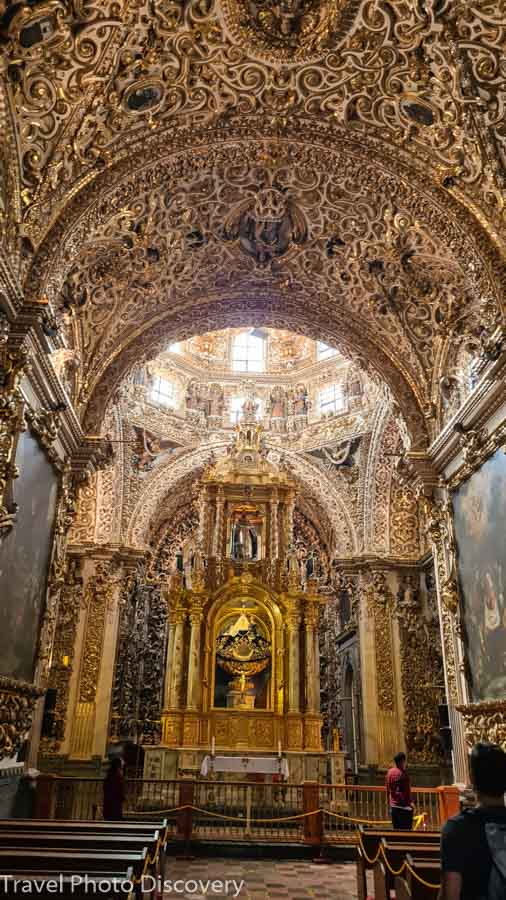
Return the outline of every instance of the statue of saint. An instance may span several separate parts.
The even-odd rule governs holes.
[[[245,519],[241,519],[234,524],[232,534],[232,558],[239,560],[248,560],[253,561],[258,559],[258,536],[255,526],[251,524]]]

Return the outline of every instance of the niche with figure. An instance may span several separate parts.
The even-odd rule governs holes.
[[[215,708],[228,708],[241,710],[268,709],[271,705],[270,691],[271,677],[272,645],[268,623],[256,605],[243,602],[242,606],[224,615],[218,626],[214,647],[214,689],[213,704]]]
[[[264,516],[255,506],[244,505],[235,509],[231,518],[230,554],[232,559],[239,561],[253,562],[262,559]]]

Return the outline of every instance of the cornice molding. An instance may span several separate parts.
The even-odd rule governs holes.
[[[457,471],[463,467],[462,456],[463,446],[462,437],[472,430],[481,430],[489,423],[505,403],[506,367],[506,351],[503,351],[497,360],[489,366],[476,386],[457,413],[444,427],[429,449],[429,455],[437,472],[453,481],[457,476]]]

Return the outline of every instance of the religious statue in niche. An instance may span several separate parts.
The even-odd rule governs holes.
[[[292,408],[294,416],[307,416],[309,407],[308,394],[307,390],[304,384],[296,384],[296,386],[292,394]]]
[[[241,561],[255,561],[261,559],[261,535],[262,517],[258,510],[253,507],[247,507],[245,506],[235,511],[232,521],[231,554],[232,558]]]
[[[223,228],[224,240],[237,241],[244,252],[255,260],[256,264],[262,267],[270,265],[273,261],[286,255],[292,246],[305,244],[308,237],[308,228],[305,216],[295,199],[291,197],[286,187],[278,183],[272,173],[266,173],[265,181],[254,196],[249,197],[234,208],[225,221]]]
[[[250,617],[245,606],[242,611],[232,622],[228,622],[223,630],[218,636],[216,644],[216,661],[217,665],[214,702],[216,706],[225,705],[232,708],[244,709],[267,708],[267,687],[270,674],[271,650],[270,642],[261,625]],[[224,680],[223,673],[234,676],[231,680]]]
[[[216,383],[214,383],[209,386],[208,416],[212,418],[221,419],[223,414],[224,406],[224,392],[222,386]]]
[[[186,397],[186,409],[191,411],[200,409],[200,400],[199,396],[198,383],[195,378],[188,382]]]
[[[269,400],[266,406],[266,413],[270,420],[270,428],[274,431],[281,431],[285,429],[286,425],[287,403],[285,390],[280,386],[275,386],[271,391]]]
[[[212,418],[221,419],[224,407],[224,392],[222,386],[216,383],[208,384],[199,382],[194,378],[188,383],[186,397],[186,407],[187,411],[200,413],[206,418]]]
[[[346,384],[346,395],[348,403],[351,407],[356,406],[361,402],[363,390],[361,378],[359,372],[352,368],[351,367]]]
[[[173,452],[177,449],[178,445],[170,439],[166,439],[160,438],[153,433],[142,427],[134,426],[135,440],[133,448],[132,463],[134,470],[140,473],[147,473],[153,468],[159,456],[165,451]]]

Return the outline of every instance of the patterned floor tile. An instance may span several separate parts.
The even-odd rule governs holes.
[[[187,860],[169,859],[165,879],[171,883],[164,893],[164,900],[216,900],[222,898],[237,900],[309,900],[314,897],[320,900],[356,900],[356,871],[353,863],[321,865],[303,861],[247,860],[240,861],[223,858]]]

